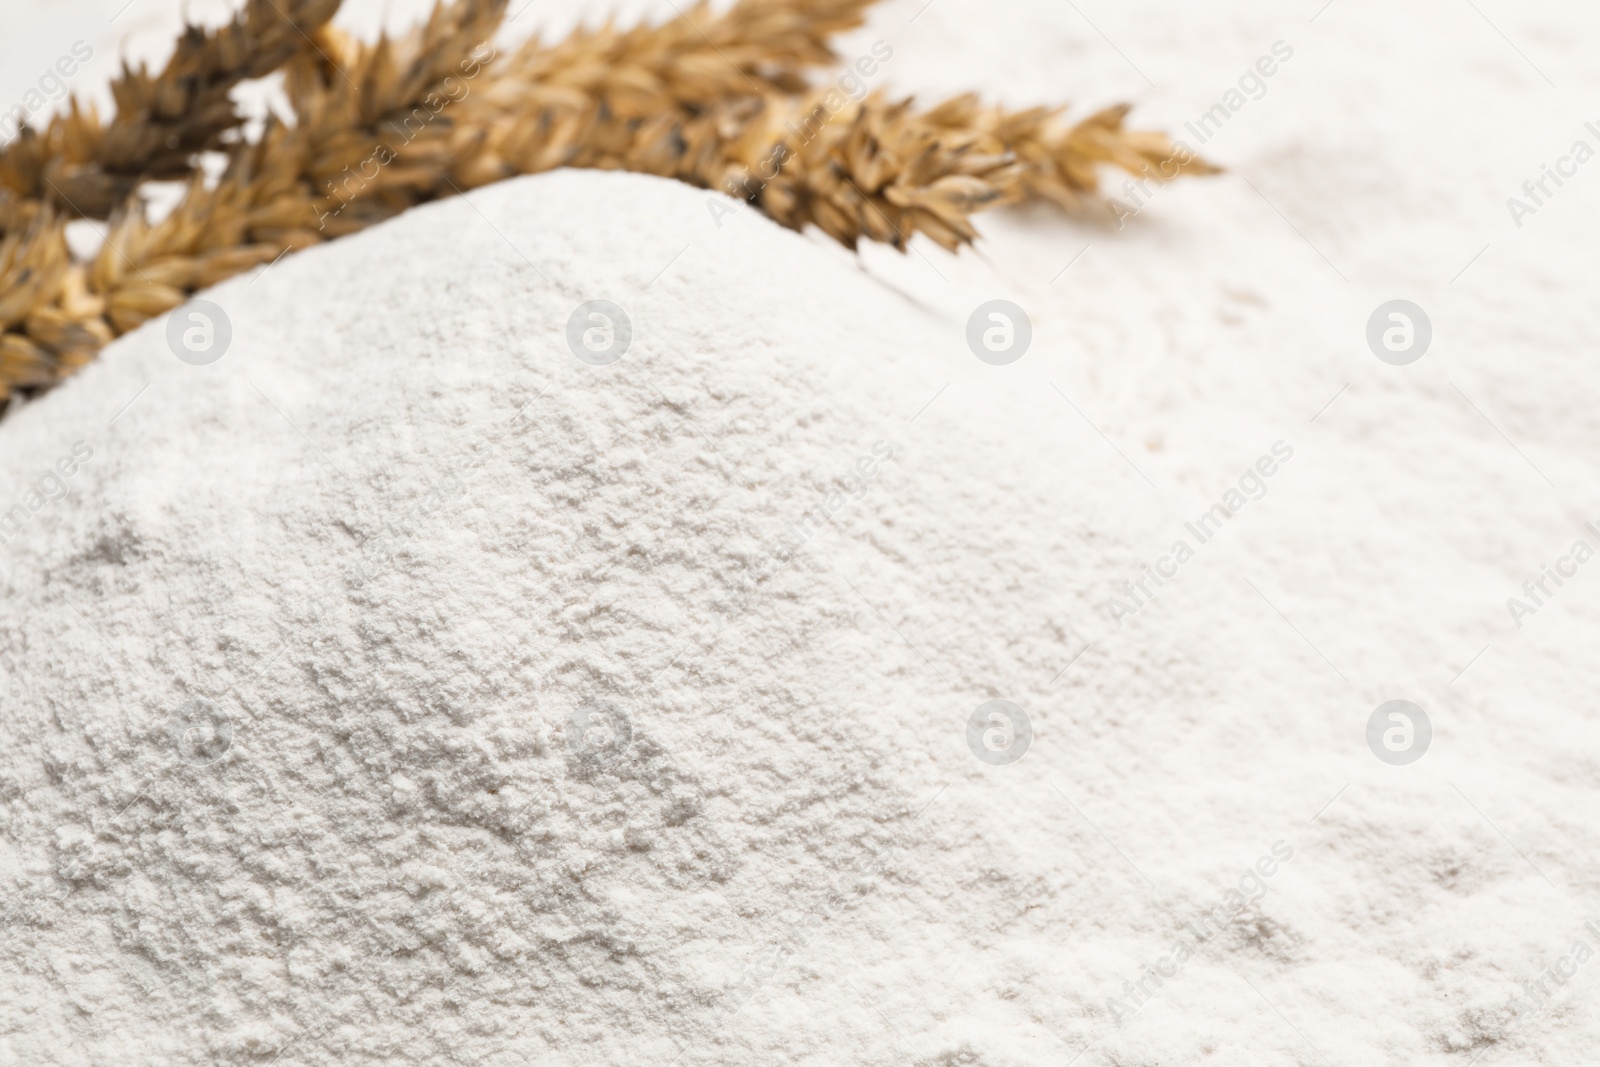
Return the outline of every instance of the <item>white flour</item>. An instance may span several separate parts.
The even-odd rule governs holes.
[[[1583,1062],[1600,1037],[1592,1003],[1600,941],[1594,574],[1568,565],[1600,514],[1589,299],[1600,187],[1586,168],[1516,221],[1504,204],[1583,136],[1597,18],[1586,11],[1484,10],[1560,88],[1553,91],[1479,14],[1359,3],[1083,9],[1122,52],[1055,8],[958,0],[875,12],[908,89],[986,88],[1021,104],[1060,97],[1063,56],[1084,103],[1145,95],[1142,121],[1176,131],[1209,111],[1279,39],[1294,55],[1204,146],[1235,173],[1139,196],[1121,232],[1024,213],[986,217],[983,255],[846,253],[740,213],[717,228],[702,193],[637,177],[561,174],[482,191],[221,287],[233,346],[211,367],[179,363],[157,327],[126,339],[66,388],[0,422],[0,510],[22,503],[27,518],[0,554],[0,1064],[1027,1064],[1499,1064]],[[1432,315],[1433,349],[1411,367],[1379,363],[1363,336],[1372,309],[1399,296]],[[982,364],[965,346],[967,314],[996,297],[1029,310],[1033,348],[1010,367]],[[634,335],[621,361],[592,367],[567,350],[568,316],[590,299],[623,305]],[[1373,709],[1400,698],[1427,710],[1432,747],[1409,767],[1381,763],[1365,740]],[[981,763],[968,747],[969,717],[995,699],[1025,709],[1032,740],[1018,763]],[[1247,482],[1280,441],[1293,458]]]
[[[790,1039],[769,1008],[810,982],[817,959],[882,939],[892,910],[931,907],[912,818],[952,778],[976,774],[960,723],[988,695],[1028,699],[1041,732],[1059,716],[1041,705],[1088,575],[1094,508],[1068,520],[1046,495],[1098,476],[1047,422],[1018,440],[997,416],[965,435],[925,406],[963,355],[895,296],[760,218],[713,227],[703,193],[653,178],[563,172],[448,203],[207,294],[231,319],[233,346],[214,366],[179,363],[160,328],[130,338],[68,387],[3,424],[6,453],[27,473],[82,439],[93,452],[64,499],[45,502],[6,546],[5,699],[24,724],[5,739],[7,957],[4,1022],[16,1056],[209,1062],[278,1055],[286,1062],[481,1060],[502,1048],[572,1063],[677,1054],[740,1062]],[[567,316],[587,298],[613,299],[630,312],[634,339],[621,362],[592,367],[566,349]],[[1059,454],[1061,474],[1019,481],[1009,472],[1043,448]],[[862,1037],[817,1033],[845,1055]],[[613,760],[575,756],[581,737]]]

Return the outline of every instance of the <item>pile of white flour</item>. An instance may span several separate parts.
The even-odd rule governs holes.
[[[1502,202],[1583,134],[1595,16],[1488,11],[1564,89],[1556,94],[1465,4],[1455,15],[1361,3],[1084,9],[1121,51],[1052,5],[917,0],[873,13],[907,88],[983,87],[1017,103],[1059,98],[1063,56],[1085,101],[1153,96],[1140,121],[1176,132],[1212,113],[1263,55],[1278,65],[1203,148],[1234,173],[1145,195],[1122,231],[1025,212],[987,216],[981,253],[850,254],[673,183],[617,174],[555,173],[429,207],[205,293],[232,325],[227,353],[207,366],[176,359],[161,321],[122,340],[63,388],[1,422],[0,534],[0,1064],[932,1065],[1579,1064],[1600,1041],[1600,831],[1596,565],[1567,566],[1600,517],[1590,295],[1600,177],[1583,171],[1516,228]],[[1432,315],[1432,350],[1409,367],[1379,362],[1364,339],[1370,313],[1400,297]],[[1008,367],[981,362],[967,346],[968,315],[994,298],[1028,310],[1033,344]],[[1400,698],[1426,709],[1433,737],[1420,761],[1392,766],[1367,747],[1373,709]],[[975,756],[968,719],[994,699],[1022,709],[1032,741],[1010,764]]]
[[[206,294],[231,321],[231,347],[211,366],[178,361],[159,322],[129,338],[59,392],[1,423],[0,500],[22,500],[27,518],[6,547],[0,665],[11,724],[0,744],[0,881],[7,904],[0,1031],[15,1061],[216,1063],[489,1062],[498,1051],[548,1062],[751,1062],[780,1056],[798,1034],[842,1063],[879,1037],[880,1020],[798,1006],[834,960],[880,957],[891,974],[935,921],[974,947],[1046,889],[1002,825],[934,845],[913,818],[950,783],[1003,784],[966,749],[965,718],[993,695],[1030,709],[1040,773],[1078,711],[1045,695],[1075,649],[1069,632],[1119,514],[1102,456],[1081,457],[1051,404],[1024,431],[976,386],[954,385],[913,423],[956,366],[988,369],[894,294],[750,212],[718,231],[701,193],[660,179],[560,172],[441,204]],[[593,366],[568,350],[568,316],[590,299],[613,300],[631,320],[631,344],[618,362]]]

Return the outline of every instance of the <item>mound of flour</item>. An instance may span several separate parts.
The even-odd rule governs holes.
[[[930,304],[888,286],[843,253],[677,184],[629,175],[565,172],[509,183],[429,207],[205,293],[211,319],[150,323],[58,391],[0,421],[0,1064],[870,1064],[1447,1063],[1593,1045],[1578,996],[1600,937],[1583,923],[1595,780],[1592,718],[1573,697],[1570,642],[1597,630],[1577,588],[1520,643],[1483,623],[1544,553],[1580,535],[1580,517],[1550,514],[1509,533],[1501,512],[1532,476],[1447,388],[1410,385],[1378,363],[1314,426],[1307,420],[1339,387],[1322,360],[1264,351],[1279,322],[1315,322],[1359,349],[1361,322],[1292,270],[1160,294],[1172,256],[1127,248],[1128,281],[1082,270],[1049,292],[949,290]],[[977,360],[965,337],[972,307],[998,297],[1036,309],[1034,349],[1007,367]],[[1409,767],[1374,759],[1364,736],[1374,706],[1403,697],[1428,706],[1434,748]],[[1426,588],[1404,608],[1374,603],[1394,588]],[[1146,360],[1136,391],[1116,361]]]
[[[1036,701],[1075,649],[1068,634],[1097,520],[1073,480],[1100,478],[1045,419],[1020,439],[1014,417],[963,384],[979,420],[956,433],[925,407],[973,357],[955,331],[839,262],[837,254],[747,213],[719,227],[703,193],[647,177],[559,172],[443,203],[206,294],[232,327],[226,354],[207,366],[177,360],[161,321],[123,340],[77,380],[0,425],[0,500],[24,507],[5,548],[0,680],[10,721],[0,744],[0,881],[8,911],[0,944],[0,1047],[18,1063],[493,1062],[496,1052],[548,1062],[746,1062],[882,1040],[879,1020],[785,1017],[827,958],[898,949],[890,916],[908,897],[1013,878],[983,840],[935,887],[915,818],[954,776],[984,773],[965,745],[965,718],[991,696],[1022,701],[1042,739],[1059,713]],[[599,319],[579,307],[597,299],[623,309]],[[619,360],[601,362],[619,334],[632,334]]]

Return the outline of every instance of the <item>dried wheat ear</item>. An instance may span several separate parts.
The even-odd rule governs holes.
[[[117,112],[105,123],[94,109],[72,100],[66,113],[53,118],[41,132],[23,126],[16,139],[0,151],[0,233],[26,225],[40,208],[47,205],[74,215],[103,218],[122,205],[142,181],[178,179],[189,175],[197,153],[218,147],[224,134],[237,128],[242,120],[228,94],[240,82],[273,73],[305,46],[308,35],[323,26],[337,10],[341,0],[249,0],[233,20],[212,32],[189,26],[177,40],[172,56],[158,75],[125,65],[110,87]]]
[[[98,156],[57,151],[57,174],[80,165],[83,186],[191,173],[185,194],[173,213],[153,224],[135,199],[116,208],[99,253],[88,263],[72,263],[62,230],[70,214],[105,214],[105,199],[76,203],[0,178],[0,188],[13,190],[9,212],[0,205],[0,391],[44,388],[88,362],[109,339],[177,306],[188,294],[283,254],[361,229],[415,205],[509,177],[564,166],[623,169],[668,176],[748,200],[787,227],[815,226],[852,248],[862,236],[902,248],[919,232],[952,251],[977,238],[970,216],[985,207],[1036,199],[1076,208],[1093,196],[1101,164],[1160,180],[1215,170],[1159,134],[1124,129],[1125,106],[1107,109],[1069,126],[1054,107],[1009,112],[964,95],[925,112],[877,92],[862,99],[808,87],[808,71],[836,60],[828,38],[860,24],[870,0],[741,0],[719,16],[702,3],[660,26],[582,28],[553,46],[535,39],[504,55],[490,43],[505,14],[505,0],[461,0],[436,6],[427,21],[402,38],[361,43],[324,24],[337,0],[284,5],[281,19],[307,31],[289,55],[246,62],[219,43],[252,37],[277,42],[251,1],[238,20],[210,37],[190,30],[182,40],[216,57],[184,60],[187,68],[218,72],[207,86],[282,66],[294,121],[270,119],[256,141],[220,144],[238,118],[194,120],[143,105],[125,121],[128,128],[180,128],[227,153],[227,169],[214,184],[189,171],[196,153],[144,152],[144,178],[127,155],[114,171]],[[189,88],[190,99],[215,107],[214,93]]]

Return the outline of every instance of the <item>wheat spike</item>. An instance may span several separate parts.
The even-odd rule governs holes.
[[[1126,105],[1105,109],[1069,126],[1060,120],[1061,108],[1035,108],[1017,111],[982,105],[973,94],[951,99],[926,112],[913,112],[910,100],[891,102],[880,96],[845,106],[828,121],[823,97],[812,97],[786,118],[781,107],[766,117],[766,135],[726,140],[733,153],[718,152],[718,138],[708,135],[691,179],[752,199],[781,223],[800,229],[809,221],[852,248],[861,235],[902,248],[913,233],[921,232],[951,252],[977,238],[970,216],[991,206],[1040,199],[1074,210],[1085,208],[1098,188],[1097,167],[1108,164],[1157,182],[1216,169],[1172,144],[1163,133],[1125,130]],[[770,146],[754,161],[750,151],[774,140],[783,145],[784,166],[764,185],[749,167],[776,154]]]
[[[754,202],[778,222],[799,230],[811,223],[852,249],[862,236],[903,249],[918,231],[952,252],[978,236],[970,216],[991,206],[1040,199],[1071,209],[1085,208],[1098,187],[1097,167],[1108,164],[1157,182],[1216,169],[1173,144],[1163,133],[1125,130],[1126,105],[1106,109],[1068,126],[1057,107],[1013,111],[984,105],[971,93],[918,113],[910,100],[893,101],[878,93],[857,101],[832,88],[801,95],[738,95],[702,109],[662,109],[645,119],[585,117],[586,129],[571,152],[560,148],[566,115],[547,105],[537,123],[507,124],[511,134],[487,138],[489,147],[523,173],[561,164],[626,169],[676,178]]]
[[[41,132],[24,126],[15,140],[0,151],[0,188],[9,194],[0,209],[4,233],[27,224],[42,204],[75,215],[105,219],[143,181],[182,178],[189,173],[197,152],[217,147],[222,136],[242,122],[228,95],[240,81],[262,77],[278,69],[305,46],[308,36],[333,17],[341,0],[249,0],[231,22],[211,32],[187,25],[161,74],[125,65],[111,86],[116,112],[109,122],[102,122],[95,109],[73,98],[66,112],[53,118]]]
[[[139,204],[131,203],[117,213],[93,262],[70,266],[54,287],[42,287],[28,297],[32,304],[78,325],[71,351],[59,350],[25,321],[8,333],[30,357],[30,377],[0,374],[0,385],[30,387],[76,369],[104,341],[178,305],[187,293],[295,249],[358,230],[419,202],[520,171],[504,163],[490,164],[482,150],[491,132],[484,121],[474,125],[466,108],[440,109],[469,80],[479,100],[500,100],[482,113],[502,118],[522,89],[545,78],[565,81],[565,92],[591,110],[613,106],[633,94],[636,106],[648,106],[640,85],[652,85],[654,107],[712,99],[730,80],[769,91],[803,84],[802,67],[831,59],[826,36],[859,23],[869,0],[744,0],[716,19],[702,5],[659,27],[580,31],[552,49],[530,42],[497,68],[484,67],[487,44],[503,15],[506,0],[460,0],[436,6],[427,21],[405,37],[362,44],[326,26],[287,64],[286,83],[296,124],[269,121],[258,143],[232,145],[225,174],[213,188],[193,179],[177,210],[157,224],[148,223]],[[26,244],[44,247],[62,221],[53,216],[51,230],[40,229]],[[361,171],[380,148],[386,161],[368,179]],[[732,68],[724,55],[742,56]]]
[[[655,173],[744,197],[787,227],[814,225],[851,248],[864,236],[902,249],[919,232],[952,251],[978,237],[970,216],[986,207],[1034,199],[1080,208],[1094,195],[1101,164],[1158,180],[1215,170],[1156,132],[1126,130],[1123,105],[1066,125],[1059,108],[1001,109],[965,94],[923,112],[879,93],[854,101],[839,91],[806,89],[805,70],[834,59],[828,36],[859,24],[870,0],[742,0],[715,18],[703,3],[659,26],[579,30],[552,47],[533,40],[504,57],[487,44],[504,14],[505,0],[457,0],[436,5],[427,21],[405,37],[362,44],[325,25],[288,61],[285,80],[295,123],[269,120],[256,143],[231,145],[226,171],[213,186],[194,175],[178,208],[155,224],[133,200],[115,214],[101,250],[89,264],[69,263],[61,212],[46,202],[31,207],[0,190],[0,222],[12,218],[0,255],[0,390],[44,386],[85,363],[109,339],[177,306],[189,293],[291,251],[361,229],[416,204],[508,177],[569,165]]]

